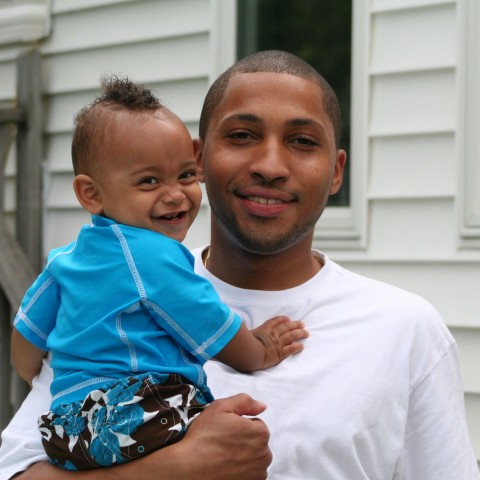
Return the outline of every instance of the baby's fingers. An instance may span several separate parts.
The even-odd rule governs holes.
[[[296,354],[302,351],[304,347],[302,343],[297,342],[293,342],[282,347],[282,357],[283,359],[294,354]]]
[[[309,334],[305,327],[304,323],[301,321],[289,321],[284,322],[278,326],[280,338],[285,345],[294,341],[303,339],[308,338]]]
[[[281,354],[283,359],[293,354],[298,353],[303,350],[303,344],[299,342],[309,336],[308,331],[304,327],[303,321],[289,321],[282,324],[282,332],[279,337],[279,341],[281,346]]]

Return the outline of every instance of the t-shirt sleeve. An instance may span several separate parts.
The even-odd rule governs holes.
[[[434,367],[430,373],[412,392],[410,398],[409,413],[405,432],[404,457],[404,477],[414,480],[441,478],[480,480],[480,474],[475,459],[467,428],[464,406],[463,389],[461,384],[458,351],[454,342],[445,354]]]
[[[135,263],[146,299],[144,303],[156,318],[158,323],[180,344],[188,351],[200,360],[205,361],[217,355],[232,339],[240,328],[242,319],[225,304],[221,302],[217,293],[209,281],[193,272],[194,261],[190,252],[178,242],[165,238],[160,243],[157,237],[156,253],[148,258],[136,251]]]
[[[56,322],[59,302],[59,297],[58,286],[46,268],[37,278],[33,284],[27,291],[23,299],[14,321],[15,328],[29,341],[40,349],[47,350],[47,340],[48,336],[54,327]]]

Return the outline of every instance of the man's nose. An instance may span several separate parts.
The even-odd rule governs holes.
[[[289,174],[289,166],[288,149],[282,140],[274,138],[266,138],[261,143],[257,151],[251,152],[254,156],[249,168],[250,174],[255,176],[259,176],[267,182],[271,182],[275,180],[284,180],[288,178]]]

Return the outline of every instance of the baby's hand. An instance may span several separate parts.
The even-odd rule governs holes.
[[[292,321],[287,317],[283,316],[279,316],[268,320],[258,327],[251,330],[252,334],[264,344],[265,352],[265,357],[264,368],[268,368],[279,363],[286,358],[303,350],[303,344],[298,341],[309,337],[308,330],[305,330],[303,322],[299,321]]]

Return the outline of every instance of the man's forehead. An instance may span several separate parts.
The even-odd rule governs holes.
[[[234,95],[244,95],[238,99],[248,101],[249,97],[262,96],[276,90],[281,90],[283,96],[303,96],[311,102],[319,101],[323,103],[323,92],[318,83],[311,79],[300,77],[285,73],[267,72],[238,73],[231,77],[221,99],[224,100]]]
[[[236,83],[249,83],[252,87],[256,83],[274,81],[289,83],[293,84],[307,82],[319,87],[317,82],[312,78],[308,78],[299,76],[284,72],[259,71],[257,72],[237,72],[233,73],[229,80],[229,86]]]
[[[323,93],[319,85],[312,80],[284,73],[266,72],[256,72],[254,73],[237,73],[231,78],[219,104],[219,110],[244,108],[239,106],[247,105],[257,111],[261,110],[265,112],[266,108],[274,105],[282,105],[286,108],[295,109],[305,108],[323,115]]]

